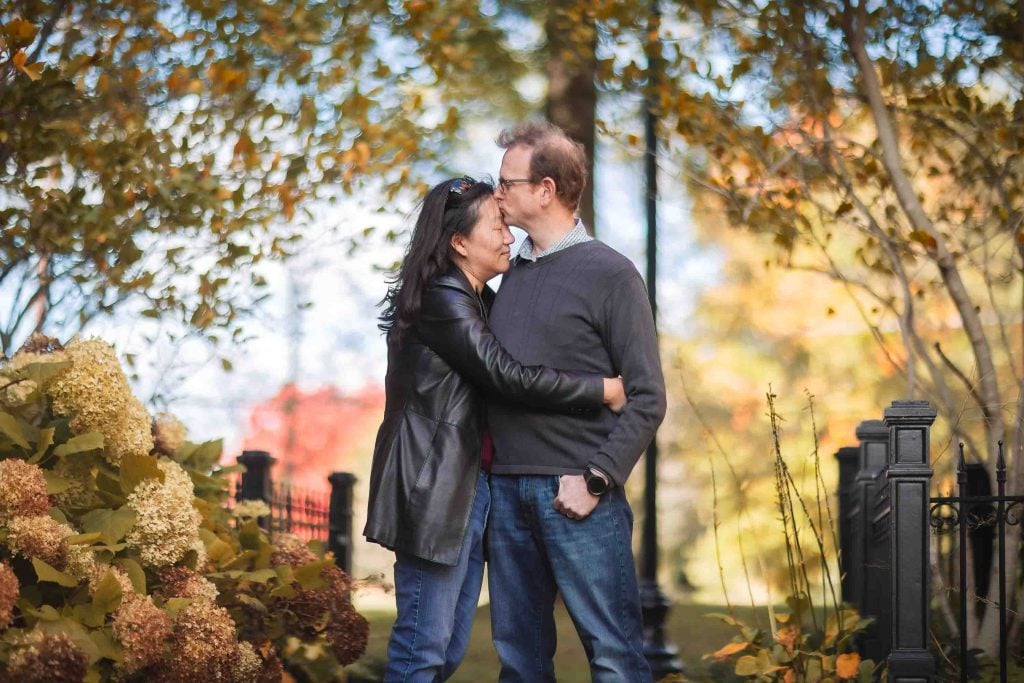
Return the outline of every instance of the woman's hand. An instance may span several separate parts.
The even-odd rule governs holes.
[[[620,376],[613,378],[604,378],[604,404],[609,407],[612,411],[618,413],[623,409],[627,402],[623,381]]]

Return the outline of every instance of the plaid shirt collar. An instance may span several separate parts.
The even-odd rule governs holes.
[[[533,253],[534,246],[533,242],[529,236],[526,237],[518,253],[518,258],[533,262],[540,258],[554,253],[579,243],[590,241],[593,239],[587,232],[585,227],[581,219],[577,218],[574,227],[558,242],[542,252],[538,254]]]

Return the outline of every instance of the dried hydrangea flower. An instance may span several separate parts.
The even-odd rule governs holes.
[[[34,629],[26,635],[13,651],[8,661],[7,675],[10,680],[22,683],[80,683],[86,675],[88,658],[65,633],[44,633]]]
[[[201,572],[207,570],[208,564],[208,556],[206,546],[202,539],[197,537],[192,543],[189,549],[196,552],[196,569]]]
[[[295,534],[283,533],[274,536],[273,541],[275,547],[271,559],[271,564],[276,567],[286,565],[299,566],[319,559],[302,539]]]
[[[138,550],[144,564],[155,567],[170,565],[180,561],[197,540],[201,517],[193,505],[194,489],[190,476],[176,463],[162,458],[158,463],[165,476],[165,482],[154,479],[147,479],[138,484],[129,496],[128,505],[135,511],[137,518],[125,539],[130,546]]]
[[[143,596],[133,593],[123,593],[122,604],[114,611],[112,625],[114,637],[125,647],[125,658],[120,668],[127,675],[161,660],[164,650],[164,646],[172,631],[172,618],[165,612],[156,606],[149,596]]]
[[[33,332],[18,351],[16,357],[26,354],[40,355],[47,356],[61,352],[64,348],[57,338],[45,335],[40,332]]]
[[[162,569],[158,574],[161,586],[158,592],[164,598],[178,597],[198,599],[215,602],[219,593],[215,585],[206,578],[188,567],[179,566]]]
[[[11,624],[13,617],[13,609],[16,602],[19,597],[20,586],[16,576],[8,563],[4,562],[0,562],[0,630],[4,630]]]
[[[64,571],[73,577],[81,580],[89,577],[95,566],[95,556],[91,548],[87,545],[75,544],[68,544]]]
[[[0,383],[5,386],[0,393],[0,403],[11,408],[17,408],[26,405],[30,400],[33,395],[39,388],[36,382],[30,379],[24,378],[9,383],[5,381]]]
[[[0,461],[0,526],[16,516],[33,516],[46,515],[51,507],[49,498],[46,491],[46,482],[42,468],[18,458],[10,458]]]
[[[62,571],[66,566],[68,551],[66,536],[74,532],[48,515],[17,516],[8,523],[8,537],[7,542],[12,551],[27,558],[37,558]]]
[[[351,603],[347,603],[347,607],[332,611],[330,619],[325,634],[332,652],[340,664],[344,666],[355,662],[364,654],[368,642],[369,630],[369,621],[355,610]]]
[[[259,653],[262,658],[262,667],[258,675],[252,679],[253,683],[280,683],[284,678],[284,671],[282,662],[277,652],[270,642],[265,642],[259,649]]]
[[[177,417],[169,413],[164,412],[158,414],[153,420],[151,428],[155,448],[159,453],[169,457],[174,455],[184,443],[187,435],[187,428]]]
[[[65,524],[58,522],[48,515],[37,515],[29,517],[15,517],[8,525],[8,544],[13,551],[25,557],[41,559],[57,569],[65,572],[77,579],[83,579],[89,576],[95,564],[95,557],[91,547],[84,545],[67,543],[67,537],[78,533],[74,529]]]
[[[104,435],[104,456],[116,466],[126,454],[148,454],[153,448],[149,416],[145,408],[132,393],[115,352],[109,344],[97,339],[81,340],[75,339],[65,348],[66,357],[72,361],[72,366],[56,376],[47,388],[55,414],[71,416],[70,426],[76,434],[97,431]]]
[[[232,680],[238,683],[249,683],[256,680],[264,667],[264,662],[251,643],[243,641],[238,644],[238,651],[234,663],[232,674]]]
[[[192,603],[178,613],[168,645],[169,656],[165,662],[170,681],[232,681],[234,665],[238,652],[235,624],[227,610],[206,601],[199,600]]]
[[[355,611],[350,599],[352,579],[338,567],[331,565],[320,571],[326,585],[317,589],[297,589],[296,595],[287,601],[287,607],[296,617],[296,634],[304,638],[316,637],[322,628],[333,653],[341,664],[352,663],[364,653],[368,638],[369,625],[365,618]],[[322,627],[326,615],[326,627]]]
[[[236,502],[231,511],[232,515],[237,518],[256,518],[266,516],[271,514],[270,508],[265,501],[254,499],[247,499]]]
[[[64,457],[59,459],[53,470],[54,474],[66,480],[69,484],[66,489],[54,495],[55,503],[63,509],[87,509],[99,506],[100,500],[96,493],[95,473],[96,467],[89,457]]]

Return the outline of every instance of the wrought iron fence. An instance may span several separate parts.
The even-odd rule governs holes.
[[[888,663],[888,681],[914,683],[935,680],[936,670],[930,615],[932,585],[958,595],[957,612],[944,612],[959,642],[950,656],[954,677],[965,682],[980,674],[967,627],[972,610],[998,609],[999,624],[998,681],[1009,681],[1007,617],[1006,537],[1008,525],[1019,532],[1024,513],[1024,496],[1006,495],[1006,467],[1000,442],[995,475],[997,489],[994,495],[984,466],[965,462],[962,443],[957,469],[957,495],[929,496],[932,473],[929,455],[929,432],[937,411],[924,401],[898,401],[885,411],[885,419],[863,421],[856,430],[859,446],[840,449],[836,455],[840,463],[840,555],[843,599],[875,620],[857,644],[862,656]],[[993,554],[998,565],[996,595],[990,595]]]
[[[306,540],[320,540],[334,553],[336,565],[351,574],[352,562],[352,491],[356,478],[349,473],[335,472],[326,477],[329,484],[329,490],[317,492],[291,486],[286,482],[275,482],[272,477],[272,468],[275,461],[268,452],[251,450],[242,452],[237,461],[247,469],[235,480],[231,498],[236,501],[247,500],[260,500],[268,504],[270,514],[260,519],[260,525],[271,534],[292,533]]]
[[[943,578],[950,586],[955,573],[959,595],[959,680],[968,682],[977,668],[965,622],[969,611],[979,604],[998,610],[999,644],[998,661],[1000,682],[1008,681],[1009,670],[1007,633],[1006,526],[1020,527],[1024,504],[1024,496],[1008,496],[1005,490],[1007,470],[1003,450],[1003,443],[999,441],[996,468],[997,491],[994,497],[983,466],[966,464],[963,442],[961,443],[957,471],[957,495],[931,498],[930,521],[936,535],[950,537],[956,532],[957,560],[954,571],[952,544],[939,542],[939,557],[946,556],[948,560],[940,564],[948,573]],[[990,572],[993,549],[998,567],[997,594],[995,601],[990,594]],[[974,600],[970,600],[969,573],[974,577]]]

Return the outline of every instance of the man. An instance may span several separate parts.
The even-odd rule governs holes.
[[[511,270],[505,274],[489,319],[492,331],[511,354],[523,363],[622,376],[629,399],[624,411],[545,413],[494,398],[488,406],[488,422],[494,445],[489,541],[489,579],[493,636],[502,667],[499,681],[532,683],[554,681],[553,656],[557,645],[553,612],[555,595],[560,592],[586,651],[594,681],[648,683],[652,676],[642,652],[642,626],[638,588],[631,549],[632,514],[622,487],[665,414],[665,393],[653,318],[642,279],[630,260],[589,236],[575,214],[587,178],[583,148],[551,124],[531,121],[501,133],[497,143],[505,149],[496,197],[506,223],[524,228],[528,235]]]

